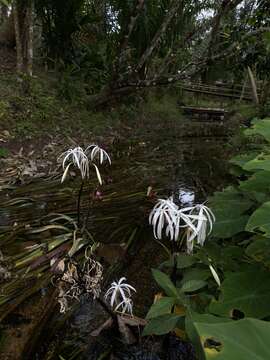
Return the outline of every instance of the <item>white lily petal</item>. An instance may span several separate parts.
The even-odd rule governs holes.
[[[97,177],[100,184],[101,186],[102,184],[102,179],[98,168],[93,162],[93,166],[95,167]]]
[[[221,282],[219,277],[216,271],[212,265],[209,265],[210,270],[213,276],[213,277],[220,288],[221,285]]]
[[[69,169],[70,165],[71,167],[71,162],[70,164],[68,164],[65,170],[61,179],[61,182],[62,184],[65,180],[67,176]]]

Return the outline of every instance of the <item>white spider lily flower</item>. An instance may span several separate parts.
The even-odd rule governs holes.
[[[83,149],[80,147],[75,147],[74,149],[70,149],[66,151],[60,155],[59,159],[63,159],[62,161],[62,165],[64,172],[61,181],[62,182],[65,180],[70,166],[73,165],[78,168],[81,173],[81,175],[82,179],[89,178],[89,160]]]
[[[193,224],[192,231],[187,231],[187,251],[189,254],[192,253],[194,244],[194,239],[197,238],[197,244],[203,246],[205,242],[206,238],[211,232],[213,227],[213,223],[215,222],[215,217],[212,211],[208,207],[203,204],[199,204],[194,206],[182,209],[183,212],[188,212],[189,219],[192,219]],[[194,225],[196,229],[194,232]]]
[[[127,303],[127,299],[131,297],[131,293],[132,291],[136,292],[136,289],[130,285],[124,282],[127,278],[123,277],[117,282],[112,282],[110,287],[107,291],[104,296],[105,300],[110,299],[110,306],[115,309],[116,309],[118,305],[121,307],[120,304],[124,302]]]
[[[149,224],[153,226],[153,231],[155,238],[160,239],[162,238],[162,231],[166,225],[166,232],[167,236],[170,235],[171,239],[175,238],[175,234],[177,227],[177,216],[179,208],[172,200],[171,197],[167,199],[158,199],[158,201],[150,213],[149,218]]]
[[[181,209],[173,202],[172,197],[167,199],[158,199],[158,203],[154,207],[149,216],[149,222],[153,227],[153,232],[156,239],[161,239],[163,230],[165,229],[165,234],[172,240],[177,241],[179,237],[180,228],[188,227],[193,231],[192,235],[194,239],[198,234],[197,228],[194,222],[200,220],[202,216],[200,215],[192,214],[193,207]]]
[[[195,205],[193,211],[198,211],[198,214],[199,218],[197,222],[197,243],[202,246],[204,245],[207,235],[209,235],[212,231],[213,225],[215,221],[215,216],[211,209],[206,206],[203,204],[197,204],[199,205]]]
[[[211,233],[213,226],[214,223],[216,219],[215,220],[215,216],[211,209],[206,206],[207,205],[201,204],[197,204],[199,205],[195,205],[194,209],[197,210],[198,210],[200,216],[203,215],[206,217],[209,227],[208,236]]]
[[[171,197],[167,199],[158,199],[157,203],[152,210],[149,216],[149,222],[153,227],[154,238],[161,239],[164,230],[167,237],[175,241],[179,240],[179,235],[181,228],[186,228],[187,242],[187,252],[192,254],[195,239],[197,238],[197,243],[202,246],[203,246],[207,236],[207,231],[209,227],[208,235],[212,230],[213,224],[215,220],[215,217],[213,213],[208,207],[203,204],[187,207],[180,209],[173,201]]]
[[[133,302],[131,298],[127,298],[121,302],[115,307],[114,311],[118,311],[122,313],[123,314],[127,314],[133,315]]]
[[[70,149],[60,155],[59,159],[62,159],[62,166],[64,171],[62,177],[61,182],[64,182],[67,176],[70,166],[72,165],[79,169],[82,179],[83,180],[90,177],[90,166],[92,165],[95,169],[97,178],[101,186],[102,184],[102,180],[100,172],[97,165],[93,162],[97,156],[101,165],[106,159],[111,165],[111,160],[107,152],[96,145],[91,145],[86,148],[85,152],[80,146],[73,148],[75,149]],[[92,149],[88,157],[88,153],[89,149]]]
[[[102,164],[107,160],[110,164],[111,166],[111,161],[110,157],[106,151],[98,146],[99,145],[92,144],[86,148],[86,152],[89,151],[90,151],[90,158],[93,163],[96,158],[97,158],[100,164]]]

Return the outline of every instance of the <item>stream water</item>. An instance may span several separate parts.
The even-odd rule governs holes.
[[[134,300],[136,315],[143,317],[151,304],[156,290],[151,274],[150,269],[158,265],[164,256],[162,251],[154,241],[147,223],[148,212],[154,203],[146,195],[149,188],[160,197],[174,195],[183,204],[195,201],[203,201],[214,191],[223,187],[229,179],[227,161],[233,149],[227,144],[228,138],[212,136],[182,137],[176,127],[165,129],[144,127],[144,133],[137,133],[129,139],[123,139],[112,146],[113,166],[103,171],[105,183],[93,204],[88,224],[89,231],[96,241],[102,244],[97,253],[104,263],[107,270],[105,280],[107,282],[120,276],[126,276],[131,284],[137,288],[137,294]],[[55,256],[62,256],[72,242],[71,234],[48,227],[51,212],[76,217],[76,199],[79,185],[73,178],[63,185],[59,184],[59,179],[45,179],[1,193],[0,228],[0,243],[4,261],[0,260],[0,270],[6,266],[7,279],[2,283],[0,301],[1,335],[2,351],[0,355],[2,360],[33,359],[59,359],[59,354],[65,360],[78,359],[89,345],[89,334],[107,318],[97,305],[87,301],[75,304],[74,309],[64,316],[59,314],[59,306],[52,300],[56,290],[50,285],[50,251],[56,250]],[[83,193],[82,208],[87,207],[89,200],[89,187]],[[124,244],[130,244],[128,251],[123,251]],[[95,188],[90,183],[91,195]]]

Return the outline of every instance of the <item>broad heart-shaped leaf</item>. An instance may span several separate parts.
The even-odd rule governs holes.
[[[205,355],[206,360],[266,360],[270,359],[270,348],[269,344],[270,328],[270,323],[268,322],[251,318],[248,318],[237,321],[232,321],[224,323],[209,323],[195,322],[194,325],[200,339],[201,345]]]
[[[171,331],[175,329],[179,320],[181,319],[181,316],[174,314],[167,314],[162,316],[151,319],[145,327],[143,332],[143,336],[150,335],[161,335],[166,334]]]
[[[246,130],[245,133],[247,135],[256,135],[258,134],[262,136],[269,142],[270,142],[270,118],[266,118],[264,119],[257,119],[252,121],[252,128]]]
[[[226,271],[238,271],[242,263],[240,259],[242,259],[244,254],[244,249],[239,246],[229,245],[227,242],[223,245],[219,244],[215,241],[209,240],[203,248],[199,249],[197,255],[201,260],[205,264],[206,264],[209,271],[210,276],[213,277],[209,269],[209,257],[211,260],[211,262],[219,268],[221,268],[223,272]]]
[[[178,292],[176,288],[169,277],[169,276],[162,272],[158,270],[154,269],[152,269],[152,273],[154,278],[158,284],[164,291],[167,296],[171,297],[178,298],[179,296]]]
[[[246,154],[241,154],[234,157],[229,161],[232,164],[241,167],[242,169],[244,165],[251,160],[255,158],[258,154],[258,152],[250,152]]]
[[[206,286],[207,284],[208,283],[202,280],[189,280],[182,285],[181,290],[183,292],[193,292],[198,290]]]
[[[213,196],[209,200],[209,207],[213,210],[214,214],[217,211],[221,211],[225,213],[229,214],[233,212],[234,216],[242,214],[252,206],[252,202],[241,192],[235,188],[230,186],[225,189],[224,191],[220,192],[215,192]]]
[[[270,154],[265,154],[261,153],[255,158],[246,163],[243,167],[244,170],[250,171],[261,170],[270,171]]]
[[[246,254],[247,255],[255,260],[255,261],[260,262],[269,267],[270,267],[270,238],[265,237],[261,236],[255,236],[251,239],[253,240],[250,244],[245,250]]]
[[[229,238],[238,233],[243,231],[245,227],[248,217],[244,214],[253,204],[251,200],[244,196],[244,194],[240,192],[236,189],[232,187],[228,187],[222,192],[216,192],[213,197],[210,198],[210,206],[216,217],[216,221],[213,228],[213,236],[223,238]]]
[[[259,230],[265,232],[265,233],[270,235],[270,202],[266,202],[253,213],[250,218],[246,226],[246,230],[252,232]]]
[[[166,314],[170,314],[172,309],[172,307],[175,303],[175,298],[171,297],[163,297],[155,302],[151,307],[146,316],[146,319],[150,319],[161,316]]]
[[[200,314],[193,311],[188,311],[185,318],[185,329],[189,339],[192,343],[195,348],[197,355],[203,355],[204,354],[200,354],[202,350],[199,337],[195,327],[193,323],[208,323],[206,324],[219,323],[229,322],[234,321],[230,319],[218,317],[210,314]],[[202,358],[205,359],[204,356],[201,356],[200,359]]]
[[[203,265],[199,265],[195,267],[197,268],[185,269],[183,272],[183,279],[181,282],[181,284],[191,280],[204,280],[204,281],[211,277],[211,273],[208,266],[207,268]]]
[[[238,310],[244,313],[245,316],[252,317],[263,318],[270,315],[270,279],[269,272],[260,270],[258,267],[250,266],[250,270],[243,272],[231,273],[226,276],[221,286],[221,293],[218,300],[219,301],[213,300],[208,308],[210,312],[217,315],[231,317],[233,310]]]
[[[212,235],[219,238],[225,238],[223,239],[229,238],[245,230],[245,227],[249,217],[245,215],[238,216],[236,217],[230,216],[225,213],[221,212],[216,212],[216,223],[214,224],[213,231]]]
[[[255,173],[248,179],[244,181],[240,182],[239,188],[242,190],[246,191],[255,192],[264,192],[268,193],[270,189],[270,171],[264,171],[260,170],[262,171],[258,171]]]

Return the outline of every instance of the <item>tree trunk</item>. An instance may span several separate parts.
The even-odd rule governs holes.
[[[30,0],[27,10],[26,23],[27,34],[27,38],[26,61],[26,71],[29,76],[33,76],[33,36],[34,32],[33,27],[33,22],[34,4],[32,0]]]
[[[0,13],[0,23],[2,24],[7,20],[8,16],[8,8],[7,6],[3,4],[2,6],[1,4]]]
[[[32,77],[33,69],[33,22],[34,4],[33,0],[23,1],[15,0],[13,4],[13,9],[14,25],[16,42],[17,64],[17,69],[18,73],[25,73]]]
[[[23,71],[23,49],[21,33],[20,22],[19,11],[18,2],[16,1],[14,1],[13,8],[14,24],[15,32],[16,44],[17,64],[17,71],[18,73],[22,73]]]

